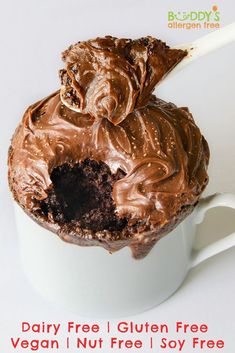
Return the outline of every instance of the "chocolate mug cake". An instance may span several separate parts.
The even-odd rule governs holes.
[[[137,40],[121,39],[108,36],[74,44],[62,54],[66,69],[60,69],[61,89],[29,107],[15,133],[9,151],[9,184],[15,200],[29,216],[41,225],[55,233],[62,239],[68,242],[84,246],[101,246],[112,252],[129,245],[135,258],[143,258],[160,238],[171,231],[192,212],[208,181],[207,169],[209,158],[209,151],[207,143],[196,125],[188,108],[177,108],[174,104],[165,102],[153,95],[153,91],[158,82],[187,55],[186,51],[169,48],[166,44],[152,37],[141,38]]]

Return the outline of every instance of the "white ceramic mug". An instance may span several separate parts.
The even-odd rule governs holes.
[[[134,260],[128,247],[112,254],[100,247],[82,247],[66,243],[60,240],[59,237],[44,229],[28,217],[17,204],[15,208],[17,227],[20,239],[21,255],[25,271],[32,285],[48,300],[78,314],[93,317],[108,317],[132,315],[146,310],[159,304],[168,298],[181,284],[190,269],[210,257],[235,245],[235,233],[206,247],[198,252],[193,251],[193,247],[196,228],[196,224],[201,223],[207,210],[214,207],[223,206],[235,208],[235,194],[216,194],[200,201],[192,214],[188,217],[173,231],[160,240],[146,257],[140,260]]]

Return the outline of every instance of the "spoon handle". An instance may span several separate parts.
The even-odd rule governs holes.
[[[174,47],[178,49],[183,49],[188,51],[188,55],[167,75],[167,79],[198,58],[207,54],[228,44],[235,41],[235,22],[220,29],[206,35],[194,41],[194,42]]]

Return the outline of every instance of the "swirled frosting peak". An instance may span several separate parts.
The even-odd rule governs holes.
[[[95,121],[93,117],[72,111],[61,103],[59,91],[28,108],[19,127],[14,135],[9,153],[9,178],[10,186],[16,200],[26,212],[44,226],[56,233],[64,240],[81,245],[100,245],[111,251],[117,250],[127,245],[131,247],[136,259],[145,256],[159,238],[169,232],[192,211],[208,181],[208,177],[206,172],[209,156],[208,146],[187,108],[178,108],[172,104],[161,101],[153,96],[145,107],[137,109],[122,122],[116,126],[106,119],[102,119]],[[103,219],[102,203],[105,211],[115,209],[114,226],[99,230],[83,225],[80,213],[85,213],[84,208],[91,208],[89,215],[93,227],[94,212],[100,212]],[[107,178],[112,178],[112,188],[102,202],[98,197],[98,204],[94,206],[96,191],[102,183],[107,184]],[[90,194],[89,202],[81,204],[85,194]],[[69,210],[74,214],[67,219],[63,218]],[[87,172],[83,179],[79,179],[83,172]],[[91,168],[94,163],[98,172]],[[108,202],[113,199],[113,206]],[[76,206],[71,205],[70,198]],[[85,184],[90,181],[89,188]],[[61,209],[62,202],[65,207]],[[104,187],[101,192],[106,192]]]
[[[151,94],[156,85],[188,52],[176,49],[170,49],[166,44],[159,40],[152,37],[147,37],[136,40],[115,38],[107,35],[106,37],[77,43],[69,47],[69,49],[63,52],[62,57],[66,65],[66,69],[60,70],[61,86],[61,98],[63,103],[72,110],[85,114],[89,114],[97,119],[106,118],[116,125],[122,122],[135,108],[139,108],[147,104]]]

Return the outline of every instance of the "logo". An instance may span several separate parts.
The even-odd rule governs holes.
[[[186,30],[193,29],[216,29],[220,28],[220,13],[219,9],[217,5],[213,5],[211,10],[205,11],[178,11],[176,12],[172,11],[168,11],[168,28],[173,29],[188,29]]]

